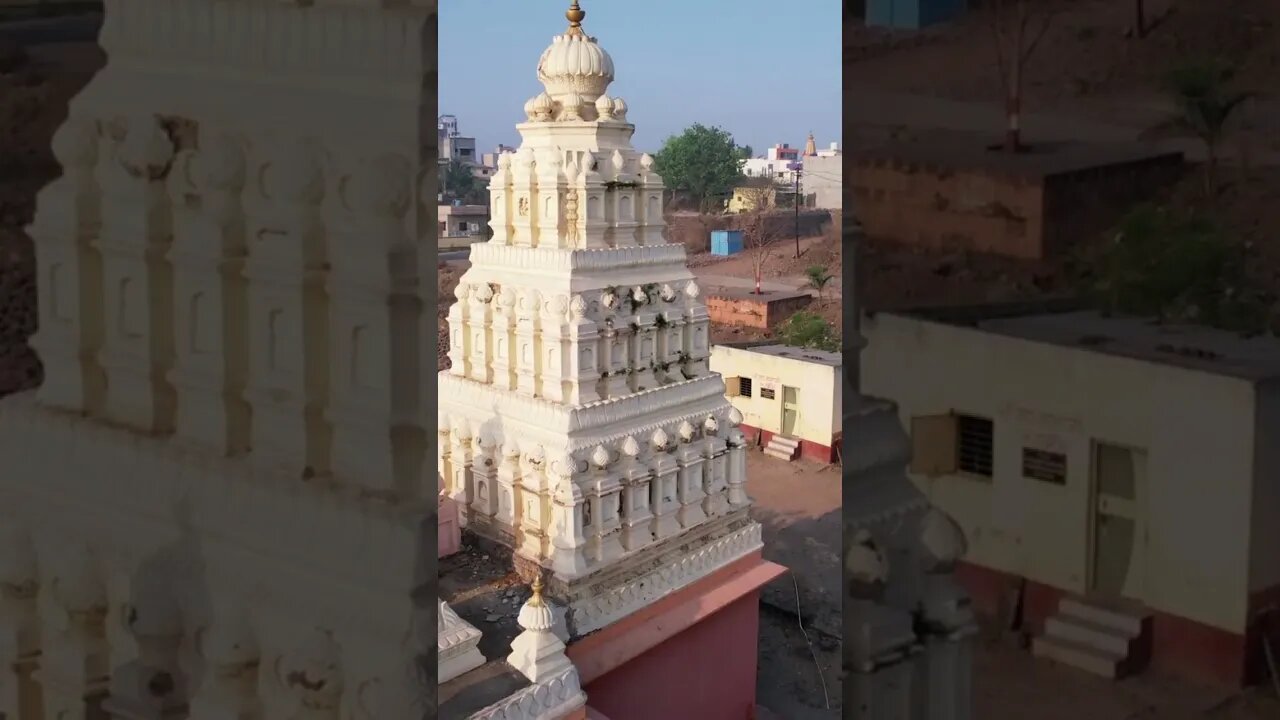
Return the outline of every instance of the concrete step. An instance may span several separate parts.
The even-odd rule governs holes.
[[[1059,602],[1058,615],[1080,620],[1093,625],[1111,629],[1127,635],[1131,638],[1138,638],[1142,633],[1145,625],[1150,617],[1150,613],[1138,608],[1128,608],[1120,606],[1106,606],[1101,603],[1070,597],[1064,597]]]
[[[794,450],[790,451],[776,449],[772,446],[768,446],[764,449],[764,453],[772,457],[789,462],[794,460],[795,456]]]
[[[785,447],[797,448],[801,445],[798,439],[786,437],[781,435],[772,435],[769,444]]]
[[[1033,639],[1032,652],[1034,657],[1051,660],[1104,678],[1115,679],[1122,677],[1124,668],[1124,658],[1113,653],[1109,653],[1069,640],[1041,636]]]
[[[1130,657],[1137,637],[1104,625],[1100,625],[1070,616],[1058,615],[1047,619],[1045,623],[1044,636],[1054,640],[1059,640],[1079,644],[1098,651],[1124,658]]]

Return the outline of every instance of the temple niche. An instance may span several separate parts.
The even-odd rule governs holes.
[[[612,57],[581,26],[579,17],[545,49],[536,66],[542,89],[525,102],[519,149],[501,155],[490,185],[493,238],[470,249],[471,268],[461,277],[448,317],[451,365],[439,381],[439,473],[467,531],[512,548],[521,566],[548,572],[547,595],[566,607],[569,634],[582,635],[626,615],[656,598],[760,548],[759,526],[750,519],[745,484],[745,445],[721,378],[707,370],[709,318],[681,245],[668,242],[661,210],[663,183],[650,156],[634,149],[627,101],[609,93],[615,75]],[[678,578],[670,572],[628,585],[653,565],[677,565],[690,556],[714,558]]]

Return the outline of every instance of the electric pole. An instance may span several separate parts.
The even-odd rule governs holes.
[[[795,258],[799,259],[801,255],[800,244],[799,221],[800,199],[800,181],[802,169],[800,165],[796,163],[794,173],[794,194],[793,199],[794,211],[795,254]]]

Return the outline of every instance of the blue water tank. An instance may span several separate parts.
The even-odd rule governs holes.
[[[711,232],[711,251],[712,255],[727,256],[741,252],[743,248],[743,235],[741,230],[717,230]]]

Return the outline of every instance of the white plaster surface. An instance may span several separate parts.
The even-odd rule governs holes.
[[[416,718],[433,709],[435,686],[420,670],[429,645],[413,595],[423,581],[417,569],[434,503],[423,367],[434,360],[434,318],[422,310],[433,268],[435,141],[421,122],[435,68],[435,0],[397,4],[107,0],[101,39],[108,63],[75,99],[52,145],[64,174],[41,191],[31,227],[37,255],[40,330],[32,341],[44,364],[45,382],[37,391],[0,400],[0,536],[14,542],[0,550],[0,714],[19,720],[94,717],[100,705],[125,718],[189,711],[192,718]]]

